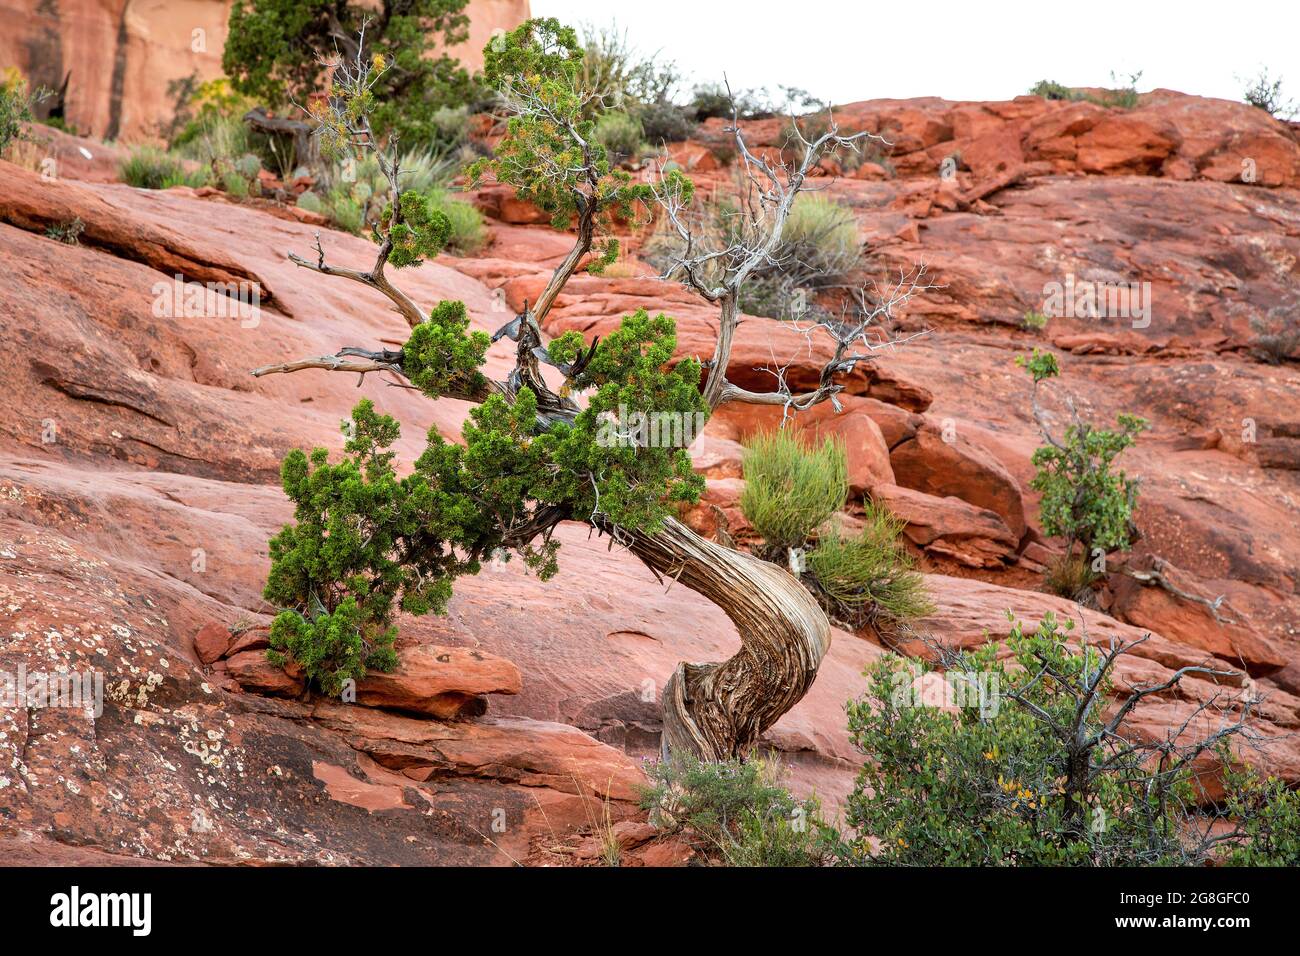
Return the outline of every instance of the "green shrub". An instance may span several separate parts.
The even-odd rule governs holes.
[[[709,860],[732,866],[763,867],[820,866],[827,860],[834,834],[821,818],[817,800],[798,801],[779,785],[780,773],[776,764],[767,760],[704,762],[692,757],[674,756],[671,760],[652,765],[647,769],[653,785],[643,793],[642,807],[650,812],[651,823],[666,829],[682,831],[697,841],[698,848]]]
[[[1052,100],[1074,101],[1084,99],[1084,94],[1055,81],[1045,80],[1040,80],[1029,89],[1029,95],[1039,96],[1045,99]]]
[[[1233,770],[1226,775],[1227,800],[1224,809],[1228,818],[1241,821],[1241,838],[1233,843],[1221,862],[1234,866],[1300,867],[1300,791],[1289,789],[1282,780],[1275,777],[1262,778],[1252,770]]]
[[[861,245],[853,212],[832,198],[816,195],[799,195],[793,204],[772,261],[761,266],[753,272],[742,293],[741,308],[747,313],[777,318],[799,318],[805,313],[817,314],[818,308],[812,297],[819,292],[844,285],[861,262]]]
[[[1116,89],[1106,90],[1099,95],[1093,94],[1052,81],[1042,80],[1029,89],[1029,94],[1039,96],[1050,100],[1085,101],[1109,108],[1131,109],[1137,106],[1139,101],[1136,85],[1142,74],[1141,70],[1130,74],[1121,87],[1121,79],[1113,70],[1110,75],[1113,83],[1117,84]]]
[[[832,198],[814,195],[797,196],[771,259],[754,268],[741,293],[740,306],[747,314],[790,319],[824,314],[814,297],[823,291],[843,288],[862,265],[861,245],[853,212]],[[699,248],[723,248],[743,240],[736,225],[742,220],[735,204],[728,199],[709,201],[702,199],[688,215]],[[681,240],[666,216],[661,218],[643,250],[647,261],[661,270],[670,267]],[[704,281],[712,281],[712,266],[703,270]]]
[[[819,446],[811,447],[791,428],[755,434],[747,440],[742,463],[745,486],[739,504],[749,523],[764,540],[768,556],[780,559],[789,549],[801,547],[830,516],[843,507],[847,496],[847,459],[843,443],[829,437]]]
[[[1092,561],[1089,556],[1072,553],[1067,553],[1049,560],[1043,575],[1043,590],[1087,606],[1096,606],[1096,596],[1093,588],[1101,576],[1092,570]]]
[[[641,125],[644,139],[651,144],[685,141],[695,134],[697,126],[691,119],[687,109],[668,101],[637,105],[632,112]]]
[[[1250,323],[1254,338],[1251,344],[1251,352],[1257,357],[1270,364],[1281,364],[1294,356],[1300,347],[1300,304],[1295,301],[1272,308],[1266,313],[1252,317]]]
[[[157,190],[177,185],[193,185],[200,173],[186,174],[184,160],[155,146],[147,145],[136,148],[119,166],[119,175],[122,181],[134,187]]]
[[[1280,121],[1292,118],[1296,115],[1298,108],[1296,103],[1285,98],[1282,91],[1282,76],[1272,80],[1267,69],[1263,69],[1244,91],[1243,99],[1249,104],[1263,110]]]
[[[464,15],[465,0],[414,0],[386,6],[383,17],[377,17],[374,4],[340,1],[327,5],[290,0],[236,0],[230,11],[227,37],[222,53],[222,67],[234,90],[288,115],[293,103],[306,104],[310,95],[324,87],[330,58],[340,53],[350,55],[347,45],[365,23],[365,54],[378,59],[372,94],[372,121],[381,136],[396,130],[405,143],[433,143],[439,134],[438,110],[475,102],[483,94],[465,69],[446,50],[468,39],[468,18]]]
[[[588,25],[583,28],[581,37],[582,55],[578,77],[579,87],[597,95],[585,107],[586,118],[594,118],[601,109],[631,110],[639,106],[669,101],[679,78],[673,63],[660,63],[654,55],[644,56],[630,44],[625,31],[621,32],[614,26],[596,28]]]
[[[85,224],[78,216],[72,220],[62,223],[52,224],[46,228],[45,236],[65,244],[78,245],[80,236],[84,230]]]
[[[719,84],[713,83],[696,86],[693,91],[690,108],[697,122],[716,117],[730,119],[733,115],[733,109],[740,119],[753,119],[762,118],[771,114],[771,109],[763,92],[758,90],[737,90],[730,96],[725,87]]]
[[[26,80],[16,68],[10,66],[0,77],[0,153],[4,152],[13,141],[24,139],[23,124],[33,121],[33,107],[48,95],[48,91],[41,89],[30,91]]]
[[[1220,749],[1220,759],[1231,759],[1219,740],[1174,727],[1172,740],[1151,742],[1131,731],[1125,719],[1148,698],[1125,699],[1126,711],[1100,705],[1115,690],[1112,669],[1125,652],[1066,644],[1072,621],[1061,628],[1050,612],[1030,634],[1014,622],[1007,643],[1012,658],[999,660],[999,642],[945,656],[945,677],[953,688],[982,686],[989,693],[942,701],[916,698],[913,687],[922,665],[889,654],[868,670],[869,692],[848,705],[849,731],[855,746],[868,756],[846,806],[850,834],[839,851],[846,862],[915,866],[1096,865],[1199,865],[1230,847],[1242,848],[1239,862],[1253,862],[1248,847],[1276,861],[1295,860],[1297,799],[1265,784],[1253,792],[1229,781],[1245,797],[1229,799],[1229,819],[1201,809],[1209,795],[1200,787],[1193,763],[1208,748]],[[1210,711],[1215,732],[1229,720]]]
[[[1146,420],[1130,414],[1119,414],[1117,430],[1099,429],[1079,419],[1067,426],[1062,437],[1038,448],[1031,459],[1037,470],[1029,486],[1041,493],[1040,518],[1044,533],[1065,537],[1067,555],[1080,543],[1085,559],[1117,549],[1128,549],[1131,537],[1131,520],[1138,493],[1138,480],[1128,478],[1123,471],[1111,472],[1115,457],[1134,444],[1139,433],[1148,427]],[[1027,369],[1036,384],[1060,373],[1054,354],[1035,350],[1032,356],[1017,356],[1016,363]]]
[[[332,163],[327,166],[315,200],[306,200],[311,206],[304,206],[325,215],[337,228],[359,235],[378,220],[389,201],[389,186],[374,155],[367,153],[357,160]],[[454,174],[455,162],[444,155],[427,149],[415,149],[404,152],[399,159],[399,179],[403,193],[431,194],[449,182]],[[465,230],[465,241],[472,244],[474,231],[465,214],[457,210]]]
[[[627,113],[617,112],[607,112],[597,119],[593,133],[595,141],[601,144],[613,158],[625,159],[635,156],[644,143],[644,135],[639,122]]]
[[[1032,309],[1025,313],[1022,320],[1024,328],[1032,330],[1039,331],[1047,327],[1049,316]]]
[[[489,236],[483,215],[477,208],[468,202],[456,199],[447,191],[435,188],[428,193],[431,206],[444,214],[449,221],[450,229],[447,250],[457,255],[466,256],[476,254],[487,244]]]
[[[837,528],[819,538],[816,546],[807,555],[807,567],[817,586],[813,592],[823,599],[829,613],[856,628],[881,618],[889,622],[900,622],[933,614],[934,606],[928,598],[923,577],[914,570],[914,560],[898,540],[905,523],[882,506],[870,502],[865,509],[864,526],[858,535],[848,538]]]

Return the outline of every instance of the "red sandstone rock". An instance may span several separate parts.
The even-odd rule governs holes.
[[[204,625],[194,636],[193,640],[195,652],[202,663],[211,664],[224,655],[231,642],[230,632],[226,628],[214,623]]]
[[[424,714],[445,719],[481,715],[487,708],[482,695],[494,693],[517,694],[521,687],[521,676],[517,667],[503,658],[475,649],[433,646],[421,644],[399,648],[397,668],[391,672],[370,671],[356,686],[356,702],[364,705]]]
[[[885,506],[906,523],[904,532],[909,539],[919,546],[970,567],[1000,567],[1014,557],[1018,540],[996,513],[972,505],[956,497],[940,497],[893,485],[878,485],[871,491],[873,500]]]
[[[967,438],[954,424],[950,428],[930,417],[921,426],[914,437],[894,447],[889,456],[898,482],[906,487],[939,496],[953,496],[998,514],[1018,542],[1026,527],[1020,487],[1016,480],[998,460],[977,443]]]

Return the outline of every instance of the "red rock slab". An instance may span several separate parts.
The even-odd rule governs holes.
[[[1023,501],[1019,484],[1000,461],[956,426],[955,422],[928,417],[913,437],[895,446],[889,455],[898,484],[936,496],[945,497],[951,496],[996,513],[1003,521],[1018,541],[1026,529]]]
[[[996,513],[975,506],[955,496],[941,497],[912,489],[882,484],[872,488],[872,500],[884,506],[905,523],[904,532],[908,539],[920,547],[974,568],[999,568],[1014,560],[1018,539]]]
[[[360,704],[422,714],[445,719],[478,715],[484,712],[487,703],[481,697],[486,694],[517,694],[521,688],[521,676],[517,667],[506,659],[476,649],[425,645],[407,645],[399,649],[397,667],[391,672],[371,671],[356,685],[356,701]]]

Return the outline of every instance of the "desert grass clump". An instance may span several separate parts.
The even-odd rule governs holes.
[[[456,199],[446,189],[434,188],[429,191],[428,196],[431,208],[441,211],[447,218],[451,228],[446,249],[456,255],[469,256],[479,252],[488,242],[489,236],[482,213],[470,203]]]
[[[1250,324],[1255,337],[1251,344],[1252,353],[1269,364],[1281,364],[1295,355],[1300,347],[1300,302],[1273,308],[1266,313],[1252,318]]]
[[[634,117],[626,113],[610,112],[601,116],[596,122],[593,134],[595,141],[604,147],[613,159],[620,161],[635,156],[644,144],[644,133],[640,122]]]
[[[853,211],[830,197],[801,195],[795,199],[773,254],[751,271],[740,296],[740,307],[744,313],[782,319],[797,319],[820,313],[815,297],[822,292],[844,288],[862,265],[861,246]],[[702,201],[688,216],[698,247],[719,248],[743,242],[741,225],[745,215],[732,198],[724,197],[711,201]],[[663,217],[646,243],[643,254],[648,262],[659,269],[669,268],[679,239],[673,226]],[[707,264],[700,271],[705,282],[715,281],[716,264]]]
[[[818,800],[799,801],[780,785],[782,770],[774,760],[761,758],[744,761],[706,762],[680,754],[647,768],[652,785],[642,793],[642,807],[650,812],[650,821],[663,829],[686,833],[709,862],[731,866],[820,866],[828,860],[836,841],[834,831],[821,818]]]
[[[1094,587],[1101,575],[1093,571],[1090,560],[1087,556],[1074,553],[1061,555],[1049,561],[1043,574],[1042,586],[1045,591],[1089,607],[1096,607],[1096,596]]]
[[[807,567],[817,585],[813,590],[832,616],[857,628],[879,620],[895,623],[924,617],[934,612],[934,604],[929,600],[922,575],[915,570],[915,561],[898,539],[905,523],[882,506],[869,502],[864,513],[864,528],[856,535],[848,536],[837,527],[824,534],[807,556]]]
[[[848,489],[846,451],[842,442],[830,437],[817,446],[812,446],[790,428],[754,434],[746,443],[742,466],[746,486],[740,500],[741,509],[750,524],[763,539],[767,557],[778,559],[792,548],[802,547],[817,529],[845,504]]]
[[[165,189],[178,185],[202,185],[205,178],[201,172],[187,173],[183,159],[156,146],[146,145],[135,149],[119,166],[119,175],[122,181],[134,187],[155,190]]]

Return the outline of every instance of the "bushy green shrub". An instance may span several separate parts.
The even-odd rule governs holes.
[[[1234,866],[1300,867],[1300,791],[1289,789],[1282,780],[1272,776],[1265,778],[1249,769],[1236,769],[1227,774],[1225,811],[1227,818],[1241,821],[1241,838],[1233,842],[1221,862]]]
[[[595,140],[601,144],[612,157],[625,159],[634,156],[644,143],[644,135],[639,122],[630,114],[619,112],[607,112],[597,119],[593,133]]]
[[[1293,118],[1300,109],[1295,102],[1287,99],[1282,92],[1282,77],[1271,78],[1268,69],[1264,68],[1245,90],[1242,98],[1249,104],[1263,110],[1279,120],[1287,120]]]
[[[779,243],[771,260],[754,271],[742,294],[741,307],[747,313],[779,318],[795,319],[819,312],[813,296],[823,290],[843,286],[861,262],[861,245],[853,212],[832,198],[818,195],[799,195],[793,204]]]
[[[592,119],[605,108],[626,111],[638,106],[669,101],[679,79],[673,63],[660,62],[657,55],[642,55],[629,41],[626,31],[619,31],[615,26],[597,27],[586,25],[581,32],[581,58],[578,74],[580,87],[597,95],[586,107],[585,116]]]
[[[640,124],[645,141],[653,145],[687,140],[696,133],[697,125],[692,120],[687,109],[668,101],[639,105],[633,110],[633,114]]]
[[[33,121],[33,107],[48,95],[48,91],[41,89],[30,91],[26,80],[16,68],[10,67],[0,77],[0,153],[4,152],[12,142],[23,138],[23,124]]]
[[[843,507],[847,497],[847,458],[843,444],[831,437],[813,448],[792,428],[756,433],[746,441],[742,464],[745,487],[739,504],[747,520],[764,541],[768,555],[780,559],[789,549],[801,547],[828,518]]]
[[[1099,553],[1128,548],[1132,537],[1131,522],[1138,492],[1138,481],[1111,469],[1116,457],[1136,442],[1137,435],[1148,427],[1146,420],[1130,414],[1118,415],[1118,430],[1100,429],[1078,419],[1067,426],[1062,436],[1037,449],[1031,459],[1037,470],[1029,486],[1041,493],[1040,518],[1045,534],[1065,537],[1067,554],[1072,553],[1076,543],[1082,546],[1084,557],[1091,560]],[[1031,356],[1017,356],[1016,363],[1025,368],[1033,380],[1036,392],[1040,382],[1059,375],[1059,367],[1054,354],[1036,349]]]
[[[1134,72],[1122,80],[1113,70],[1110,75],[1115,88],[1095,94],[1079,89],[1068,87],[1055,81],[1041,80],[1029,89],[1029,94],[1042,97],[1050,100],[1085,101],[1109,108],[1131,109],[1137,106],[1139,101],[1136,84],[1142,75],[1141,71]]]
[[[337,228],[356,234],[364,232],[369,224],[376,222],[389,202],[389,185],[373,155],[368,153],[359,158],[329,164],[315,193],[316,199],[299,200],[299,205],[325,215]],[[446,185],[454,174],[455,162],[442,154],[425,149],[415,149],[404,152],[399,159],[399,178],[402,191],[430,195]],[[462,216],[462,225],[469,226],[463,213],[457,210],[456,214]],[[471,231],[465,235],[467,240],[472,239]]]
[[[661,828],[683,831],[698,842],[698,848],[709,860],[731,866],[773,867],[820,866],[827,860],[834,834],[821,818],[818,800],[798,801],[779,785],[780,771],[776,763],[762,759],[710,763],[686,756],[675,756],[668,761],[651,765],[647,770],[653,785],[644,792],[641,806],[650,812],[650,820]]]
[[[122,181],[134,187],[157,190],[179,185],[200,186],[207,182],[206,172],[201,169],[187,172],[182,158],[155,146],[147,145],[136,148],[119,166],[119,176]]]
[[[880,505],[869,503],[865,507],[863,529],[855,536],[846,536],[837,527],[820,536],[815,547],[807,553],[807,568],[815,583],[814,593],[821,597],[834,617],[857,628],[882,618],[885,622],[899,622],[927,616],[935,610],[927,595],[923,577],[914,570],[914,560],[898,540],[905,523]]]
[[[733,115],[733,110],[740,119],[756,119],[771,115],[771,108],[762,90],[737,90],[729,95],[725,86],[715,83],[698,85],[693,90],[690,107],[697,121],[718,117],[730,119]]]
[[[752,270],[740,296],[740,307],[748,314],[787,319],[807,318],[825,313],[814,297],[827,290],[839,289],[849,282],[862,264],[861,245],[853,212],[832,198],[814,195],[797,196],[772,257]],[[734,202],[726,197],[712,201],[701,199],[688,215],[699,248],[724,248],[741,240],[738,225],[742,219]],[[669,268],[681,242],[674,226],[663,216],[642,250],[647,261],[659,269]],[[705,281],[712,280],[711,265],[702,269]]]
[[[487,243],[489,235],[482,213],[470,203],[455,198],[445,190],[434,188],[428,194],[431,206],[446,216],[451,228],[446,246],[447,250],[457,255],[466,256],[477,254]]]
[[[1293,862],[1297,839],[1285,832],[1295,823],[1298,802],[1293,795],[1277,799],[1281,790],[1245,792],[1246,797],[1229,801],[1230,820],[1200,810],[1206,799],[1192,765],[1206,747],[1219,749],[1227,738],[1201,737],[1184,727],[1170,741],[1145,744],[1124,719],[1143,705],[1141,696],[1122,711],[1101,706],[1115,689],[1112,671],[1123,650],[1113,656],[1103,648],[1068,645],[1069,621],[1063,628],[1049,612],[1032,633],[1013,623],[1007,643],[1011,660],[999,659],[997,641],[974,651],[947,655],[945,675],[932,674],[929,681],[946,681],[955,690],[950,700],[918,698],[914,687],[924,666],[889,654],[868,670],[869,692],[847,706],[852,742],[868,757],[846,806],[850,834],[840,850],[845,862],[916,866],[1091,865],[1198,865],[1232,847],[1257,847],[1262,855]],[[1251,862],[1249,851],[1242,849],[1241,862]],[[1213,718],[1216,730],[1229,718]]]
[[[417,0],[386,6],[383,17],[377,17],[373,5],[340,1],[328,6],[296,0],[237,0],[231,9],[221,65],[236,92],[255,98],[269,108],[288,110],[293,102],[306,104],[311,94],[321,89],[330,58],[338,54],[349,56],[359,30],[365,24],[365,57],[378,57],[377,81],[373,91],[373,122],[380,135],[396,130],[405,143],[433,143],[440,134],[438,110],[477,102],[483,94],[465,69],[445,51],[468,38],[468,20],[463,11],[467,0]]]

